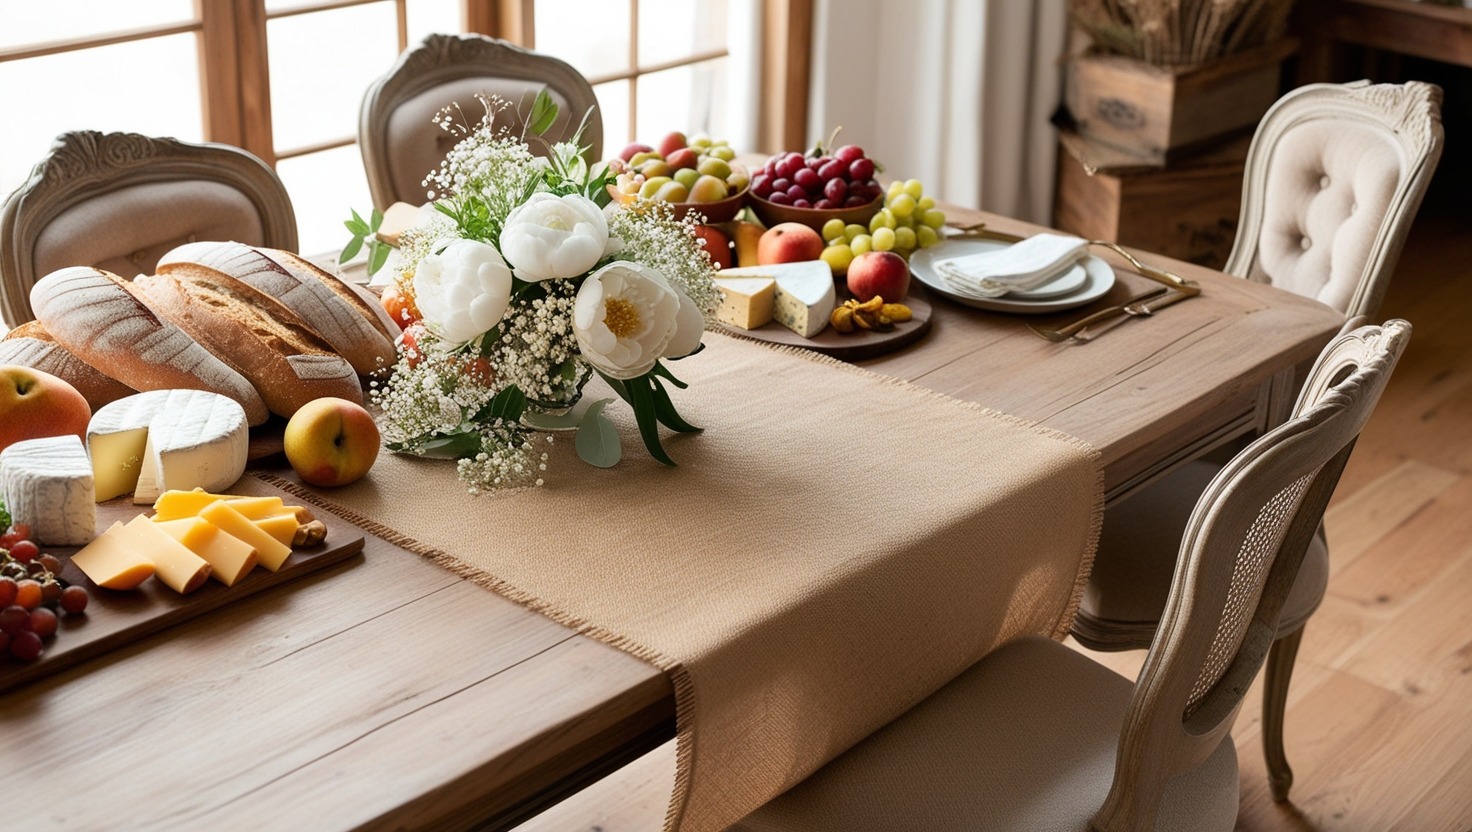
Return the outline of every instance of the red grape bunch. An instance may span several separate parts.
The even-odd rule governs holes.
[[[869,204],[880,197],[884,191],[874,177],[879,168],[858,145],[844,145],[828,156],[820,146],[805,156],[797,151],[772,156],[752,179],[752,194],[775,204],[799,208],[826,209],[852,208]]]
[[[90,597],[82,586],[64,584],[59,577],[62,565],[53,555],[41,553],[36,543],[30,539],[30,529],[24,524],[19,524],[0,536],[0,655],[7,653],[21,662],[33,662],[41,656],[45,640],[53,636],[58,628],[58,610],[70,615],[82,614]]]

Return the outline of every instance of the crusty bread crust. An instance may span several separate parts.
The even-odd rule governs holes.
[[[251,425],[263,423],[270,414],[255,386],[172,323],[159,317],[136,293],[130,282],[112,273],[87,267],[68,267],[49,274],[32,287],[30,300],[37,318],[58,343],[93,368],[139,391],[167,389],[196,389],[219,393],[240,403]]]
[[[278,250],[260,249],[234,242],[197,242],[176,248],[162,257],[156,270],[160,274],[169,274],[188,265],[203,266],[237,279],[268,295],[293,311],[353,366],[357,373],[365,376],[391,366],[395,358],[393,340],[397,332],[389,335],[383,324],[393,327],[385,312],[382,325],[363,305],[377,307],[348,290],[346,296],[316,275],[313,270],[299,266],[300,258]],[[341,283],[328,275],[332,283]]]
[[[34,320],[25,323],[7,333],[0,341],[0,365],[7,364],[25,366],[51,374],[68,382],[82,394],[94,412],[106,404],[133,394],[137,391],[104,374],[77,358],[51,336],[39,322]]]
[[[362,387],[351,365],[297,315],[264,293],[219,271],[192,264],[179,264],[167,274],[139,277],[134,283],[159,315],[175,323],[252,382],[258,388],[270,411],[287,418],[312,399],[329,396],[363,403]]]

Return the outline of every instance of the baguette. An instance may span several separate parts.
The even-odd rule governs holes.
[[[76,357],[54,339],[39,322],[33,320],[20,325],[0,339],[0,364],[20,365],[43,371],[67,381],[82,394],[94,412],[106,404],[133,394],[137,391],[100,372]]]
[[[87,267],[69,267],[50,273],[32,287],[30,301],[38,320],[57,342],[86,364],[136,390],[193,389],[217,393],[241,403],[250,425],[262,424],[270,414],[256,387],[178,327],[157,315],[137,294],[130,282],[109,272]]]
[[[369,375],[392,364],[396,358],[393,342],[398,333],[385,328],[394,326],[376,302],[366,302],[350,290],[337,291],[312,270],[298,266],[299,257],[275,250],[259,249],[233,242],[197,242],[178,247],[161,257],[157,269],[158,274],[168,274],[190,265],[206,267],[234,278],[272,297],[294,312],[314,330],[361,375]],[[364,308],[365,304],[380,311],[382,322]],[[333,284],[344,285],[329,275],[325,276]]]
[[[201,266],[181,264],[168,274],[140,277],[134,282],[152,308],[161,316],[176,324],[254,384],[271,412],[287,418],[312,399],[331,396],[363,404],[362,389],[352,366],[295,314],[269,296],[225,274]]]

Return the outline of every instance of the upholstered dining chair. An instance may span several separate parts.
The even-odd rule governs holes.
[[[230,240],[296,251],[298,238],[294,212],[285,188],[273,170],[247,151],[222,144],[197,144],[130,133],[79,131],[62,134],[23,184],[0,206],[0,311],[11,328],[34,318],[29,301],[30,286],[59,267],[91,265],[126,276],[152,272],[160,256],[181,244],[198,240]]]
[[[1237,239],[1226,267],[1228,273],[1312,297],[1345,313],[1350,320],[1376,313],[1442,149],[1441,89],[1431,84],[1375,85],[1362,81],[1343,85],[1319,84],[1296,89],[1277,102],[1260,123],[1249,151]],[[1083,645],[1103,651],[1149,647],[1163,610],[1176,558],[1175,544],[1201,492],[1221,464],[1203,459],[1186,465],[1108,510],[1089,584],[1072,632]],[[1293,779],[1281,738],[1288,686],[1303,628],[1326,592],[1329,567],[1327,544],[1321,529],[1314,539],[1279,623],[1279,635],[1266,666],[1262,740],[1274,798],[1285,801]]]
[[[581,127],[580,143],[589,149],[586,157],[590,163],[600,158],[602,147],[602,119],[593,90],[584,76],[564,61],[485,36],[432,34],[417,46],[404,52],[388,73],[374,82],[367,90],[360,111],[359,140],[373,203],[381,210],[398,201],[419,205],[426,200],[425,176],[435,170],[461,136],[443,130],[431,120],[443,107],[458,105],[457,121],[477,122],[483,113],[476,95],[497,96],[510,106],[496,115],[496,125],[519,134],[537,93],[545,87],[558,108],[558,116],[544,136],[550,142],[573,139]],[[533,152],[542,148],[533,142]]]
[[[781,830],[1061,830],[1232,829],[1239,806],[1237,758],[1228,730],[1274,638],[1278,614],[1348,456],[1409,336],[1409,324],[1393,321],[1343,334],[1330,344],[1312,371],[1295,416],[1236,455],[1207,486],[1187,524],[1161,625],[1136,684],[1054,641],[1032,636],[1005,645],[908,712],[732,828],[746,832]]]

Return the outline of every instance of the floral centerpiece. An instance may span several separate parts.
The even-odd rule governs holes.
[[[380,409],[385,445],[395,452],[456,459],[461,479],[471,491],[542,484],[552,430],[574,429],[578,455],[593,466],[612,467],[621,456],[617,433],[603,412],[613,396],[577,406],[594,375],[632,408],[645,447],[660,462],[674,464],[661,446],[660,426],[683,432],[699,430],[679,416],[667,387],[685,388],[664,363],[700,351],[703,332],[720,299],[710,259],[695,231],[698,216],[677,220],[667,204],[641,200],[625,207],[612,202],[606,186],[613,180],[605,165],[588,166],[576,142],[548,144],[540,137],[556,116],[556,109],[545,92],[539,95],[520,137],[492,127],[505,101],[481,98],[487,112],[475,125],[455,118],[458,108],[442,110],[435,123],[462,138],[426,182],[438,216],[402,234],[394,284],[417,308],[422,321],[406,329],[393,371],[371,385],[370,398]],[[547,155],[533,155],[531,142],[542,142]]]

